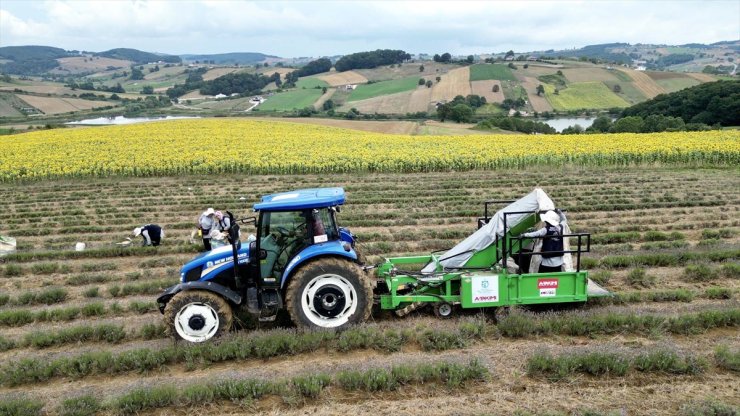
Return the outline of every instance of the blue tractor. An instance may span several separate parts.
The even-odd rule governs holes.
[[[171,332],[178,338],[190,342],[204,342],[231,329],[235,308],[243,308],[263,322],[274,320],[279,310],[286,309],[294,323],[299,327],[340,329],[366,320],[371,314],[374,280],[363,269],[362,261],[355,248],[355,239],[348,229],[338,227],[336,215],[345,201],[344,189],[340,188],[318,188],[266,195],[253,207],[258,216],[233,221],[228,240],[230,244],[201,254],[182,267],[179,284],[167,289],[157,300],[160,309]],[[256,225],[256,238],[243,245],[239,238],[239,223]]]

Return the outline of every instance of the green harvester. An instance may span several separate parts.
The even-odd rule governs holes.
[[[505,308],[509,306],[563,303],[584,303],[591,297],[607,296],[611,294],[588,278],[588,272],[581,269],[581,254],[590,251],[590,233],[566,233],[561,236],[566,242],[563,250],[556,252],[544,252],[536,249],[538,239],[543,240],[550,237],[525,238],[522,234],[533,229],[539,222],[539,214],[551,209],[559,214],[562,222],[566,224],[565,212],[554,207],[541,189],[536,190],[518,201],[485,201],[484,216],[478,219],[478,232],[460,244],[459,249],[422,256],[386,258],[384,262],[377,266],[378,291],[381,309],[396,311],[399,317],[430,303],[436,315],[442,317],[451,316],[457,304],[464,309],[477,308]],[[543,254],[563,255],[565,261],[561,271],[539,273],[537,267]],[[489,216],[491,205],[510,203],[507,207]]]

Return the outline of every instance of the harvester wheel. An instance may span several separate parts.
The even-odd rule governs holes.
[[[286,306],[293,322],[299,327],[310,328],[323,328],[342,329],[355,324],[363,322],[370,316],[373,302],[373,294],[372,281],[363,271],[360,266],[352,262],[335,258],[324,258],[309,263],[301,267],[291,279],[287,289],[286,298]]]
[[[195,343],[203,342],[218,336],[226,332],[231,328],[233,320],[233,311],[228,302],[220,296],[211,292],[200,290],[190,290],[177,293],[167,304],[164,313],[164,319],[170,333],[179,339]]]
[[[435,316],[439,318],[445,319],[450,318],[453,314],[453,305],[449,303],[445,302],[439,302],[434,304],[433,308]]]

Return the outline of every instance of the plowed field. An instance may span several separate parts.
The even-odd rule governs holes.
[[[644,165],[619,168],[576,167],[540,168],[482,171],[396,174],[258,175],[229,174],[146,178],[90,178],[2,183],[4,208],[0,214],[0,234],[18,238],[18,253],[0,259],[0,408],[3,414],[166,414],[377,415],[382,412],[402,415],[563,414],[676,415],[712,406],[718,409],[740,406],[738,360],[740,341],[740,264],[740,188],[736,169]],[[591,251],[582,261],[583,268],[617,296],[555,311],[517,309],[507,315],[457,310],[452,318],[442,321],[424,308],[403,319],[377,312],[370,322],[341,334],[301,332],[283,318],[256,331],[241,329],[220,340],[194,348],[175,343],[165,335],[154,299],[163,288],[179,281],[179,266],[197,254],[199,247],[187,242],[197,215],[208,206],[246,216],[260,195],[294,188],[345,186],[348,201],[338,215],[340,223],[356,233],[370,264],[384,255],[420,254],[448,248],[472,233],[484,200],[518,198],[540,185],[568,215],[574,230],[593,233]],[[163,225],[168,235],[157,249],[115,246],[136,227],[151,222]],[[76,241],[88,244],[84,252],[73,251]]]

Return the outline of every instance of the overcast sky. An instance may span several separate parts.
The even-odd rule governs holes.
[[[666,44],[703,43],[740,39],[740,0],[720,1],[483,1],[424,1],[412,2],[390,1],[297,1],[287,2],[126,0],[106,1],[64,1],[0,0],[0,46],[37,44],[78,50],[99,51],[120,47],[175,54],[194,53],[259,52],[286,57],[333,55],[381,48],[400,49],[410,52],[469,54],[499,52],[512,49],[518,52],[579,47],[591,44],[616,42]]]

